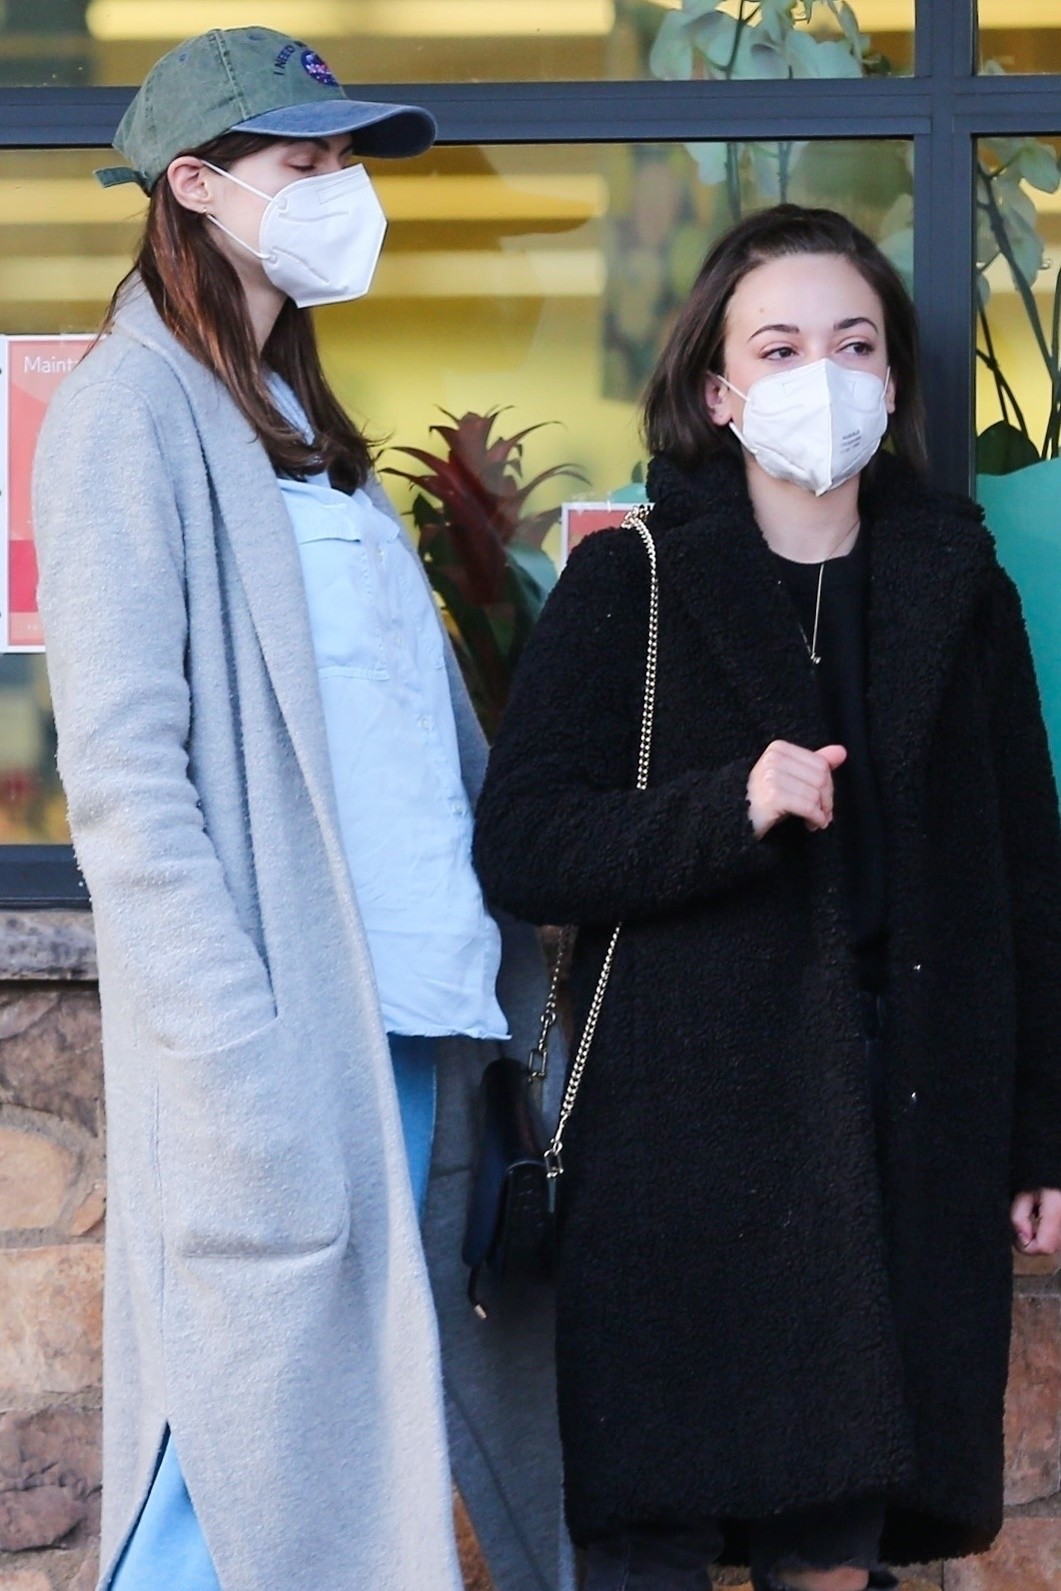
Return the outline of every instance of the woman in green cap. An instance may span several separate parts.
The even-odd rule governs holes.
[[[77,853],[92,894],[99,951],[110,1150],[102,1586],[124,1591],[452,1591],[461,1583],[452,1529],[450,1460],[501,1588],[522,1591],[551,1582],[559,1484],[549,1429],[553,1401],[548,1333],[521,1315],[520,1373],[507,1364],[504,1325],[481,1326],[464,1306],[456,1238],[466,1191],[466,1108],[489,1041],[533,1031],[542,993],[535,938],[487,912],[470,861],[471,815],[486,752],[422,570],[373,474],[370,448],[326,384],[307,307],[364,295],[384,238],[384,212],[356,155],[409,156],[428,148],[436,128],[423,109],[350,101],[318,54],[264,27],[214,31],[182,44],[152,68],[114,141],[131,165],[99,173],[104,184],[134,179],[151,197],[137,265],[115,293],[102,338],[63,387],[46,420],[36,462],[35,513],[59,755]],[[438,1324],[445,1348],[448,1407],[443,1403]],[[433,1143],[439,1183],[425,1198]],[[503,1386],[513,1421],[489,1398]]]

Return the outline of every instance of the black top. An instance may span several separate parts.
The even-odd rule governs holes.
[[[819,664],[815,666],[829,742],[846,746],[848,757],[835,774],[835,820],[845,862],[855,952],[862,986],[879,991],[884,983],[886,943],[886,841],[881,802],[870,750],[866,708],[866,624],[869,571],[867,532],[863,529],[850,553],[824,562],[817,641]],[[774,554],[778,570],[796,610],[808,647],[813,635],[820,565],[795,562]]]

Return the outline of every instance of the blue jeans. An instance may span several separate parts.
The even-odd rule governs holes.
[[[111,1591],[222,1591],[184,1479],[171,1433],[167,1429],[157,1471],[146,1501],[111,1581]],[[436,1041],[428,1038],[390,1035],[389,1040],[412,1184],[418,1212],[422,1218],[430,1166],[436,1111]]]
[[[397,1090],[403,1133],[416,1207],[422,1222],[434,1135],[437,1091],[436,1066],[438,1041],[431,1037],[388,1035]]]
[[[111,1591],[190,1591],[222,1591],[182,1475],[174,1441],[167,1429],[159,1466],[143,1509],[111,1581]]]

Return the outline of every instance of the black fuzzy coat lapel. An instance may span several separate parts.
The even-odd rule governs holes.
[[[869,711],[871,739],[882,777],[908,780],[922,760],[951,660],[992,567],[993,551],[978,510],[970,502],[931,490],[899,461],[883,455],[860,503],[870,542]],[[820,744],[824,729],[804,638],[754,519],[740,463],[724,454],[692,474],[680,471],[664,459],[654,459],[649,478],[653,531],[664,537],[679,596],[687,615],[758,719],[765,743],[780,737],[807,746]]]

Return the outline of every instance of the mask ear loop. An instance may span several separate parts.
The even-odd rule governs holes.
[[[712,373],[713,377],[732,392],[738,395],[747,404],[749,397],[720,373]],[[749,451],[744,435],[734,419],[728,422],[728,429],[736,436],[742,447]]]
[[[235,243],[261,262],[273,259],[274,255],[270,253],[264,253],[248,244],[227,227],[215,216],[207,212],[207,217],[212,223]],[[204,159],[201,164],[267,202],[271,203],[271,196],[262,192],[230,172]]]
[[[715,379],[742,398],[746,403],[748,400],[748,395],[739,389],[720,373],[713,373]]]

